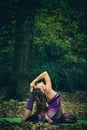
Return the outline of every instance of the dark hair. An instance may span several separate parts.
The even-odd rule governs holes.
[[[34,101],[36,101],[36,106],[37,104],[36,109],[37,107],[37,113],[41,113],[42,112],[43,113],[47,111],[48,110],[47,103],[46,104],[47,100],[45,94],[38,88],[34,88],[33,93],[32,91]]]

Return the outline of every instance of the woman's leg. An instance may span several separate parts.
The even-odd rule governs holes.
[[[65,113],[61,116],[62,117],[56,120],[54,120],[55,125],[56,124],[65,123],[76,123],[77,121],[77,120],[76,116],[75,116],[71,114]]]
[[[27,117],[26,121],[34,122],[32,121],[39,121],[39,117],[38,114],[35,114],[31,115],[28,119]]]
[[[65,123],[76,123],[77,121],[77,120],[76,116],[72,115],[73,114],[64,113],[63,116],[65,120]]]

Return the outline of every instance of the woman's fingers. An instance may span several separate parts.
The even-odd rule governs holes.
[[[33,81],[31,84],[30,82],[30,87],[34,87],[35,85],[35,83]]]
[[[45,117],[46,119],[49,123],[53,123],[53,122],[45,113]]]

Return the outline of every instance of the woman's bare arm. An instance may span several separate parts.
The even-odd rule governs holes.
[[[31,114],[31,110],[26,109],[22,118],[22,121],[26,121],[26,120]]]
[[[46,71],[42,73],[38,76],[31,82],[30,87],[34,87],[36,82],[37,82],[42,79],[44,79],[46,84],[46,87],[50,89],[52,88],[51,81],[51,80],[47,72]]]

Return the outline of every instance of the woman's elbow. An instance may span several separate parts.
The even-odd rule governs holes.
[[[48,72],[46,71],[43,72],[45,73],[43,74],[48,75]]]

